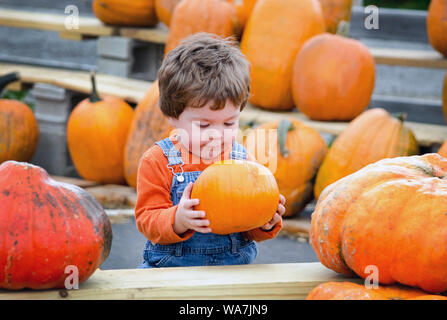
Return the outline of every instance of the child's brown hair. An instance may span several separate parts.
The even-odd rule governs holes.
[[[229,38],[224,39],[220,37],[206,33],[198,33],[187,38],[167,54],[159,70],[158,75],[160,94],[160,109],[167,116],[177,118],[187,106],[201,108],[209,101],[213,100],[212,110],[222,109],[228,99],[242,110],[248,101],[250,88],[250,63],[240,51],[233,39]]]

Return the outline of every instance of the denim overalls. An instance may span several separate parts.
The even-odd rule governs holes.
[[[153,244],[147,240],[143,253],[143,263],[137,268],[169,267],[192,266],[217,265],[225,265],[248,264],[253,262],[257,254],[257,250],[255,242],[251,240],[245,240],[241,233],[235,233],[227,235],[220,235],[212,233],[201,233],[196,231],[191,238],[185,241],[167,245]],[[184,190],[189,182],[195,182],[202,171],[183,172],[183,161],[179,152],[175,147],[170,139],[166,139],[156,142],[162,149],[169,162],[167,170],[172,170],[174,175],[170,192],[171,198],[173,205],[177,205],[181,198]],[[231,159],[246,159],[246,149],[235,141],[233,147],[231,154]],[[174,173],[173,165],[180,165],[182,172]]]

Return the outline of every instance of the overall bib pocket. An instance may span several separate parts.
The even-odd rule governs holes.
[[[175,255],[172,253],[159,251],[151,250],[145,250],[144,255],[145,260],[147,261],[149,265],[156,267],[163,267],[169,263],[170,259]]]

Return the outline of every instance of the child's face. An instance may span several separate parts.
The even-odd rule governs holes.
[[[204,107],[198,108],[186,107],[177,119],[173,118],[169,118],[170,123],[177,128],[181,143],[192,153],[204,159],[212,159],[220,155],[221,152],[232,146],[238,132],[239,122],[240,107],[235,105],[228,99],[224,108],[219,110],[211,110],[210,108],[214,101],[209,101]]]

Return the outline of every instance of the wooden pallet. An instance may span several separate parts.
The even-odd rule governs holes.
[[[28,299],[37,300],[44,299],[48,300],[79,299],[103,300],[144,299],[185,299],[189,300],[216,299],[263,299],[267,300],[280,299],[304,299],[312,289],[322,283],[333,281],[348,281],[362,283],[361,279],[353,279],[345,277],[326,268],[319,263],[289,263],[285,264],[259,264],[231,266],[193,267],[163,268],[153,269],[98,270],[85,282],[80,284],[78,290],[68,290],[12,291],[0,290],[0,300]]]
[[[345,122],[314,121],[310,120],[303,114],[296,110],[289,112],[273,112],[260,109],[250,105],[248,105],[241,113],[240,120],[248,122],[252,121],[256,123],[262,123],[270,121],[279,120],[288,117],[299,120],[313,128],[319,132],[330,134],[336,136],[343,132],[349,123]],[[406,126],[412,130],[420,146],[427,147],[440,146],[447,138],[447,126],[413,122],[405,122]]]
[[[91,89],[90,78],[88,72],[49,68],[11,64],[0,64],[0,74],[4,74],[9,72],[18,71],[21,76],[21,82],[27,84],[39,82],[51,84],[67,89],[88,94]],[[240,120],[246,122],[254,121],[255,123],[259,123],[291,117],[305,123],[320,132],[331,134],[337,136],[347,127],[348,122],[337,122],[315,121],[310,120],[304,115],[296,110],[289,112],[274,112],[265,110],[249,105],[241,112]],[[127,101],[136,103],[140,101],[151,84],[151,82],[100,74],[97,74],[97,86],[100,94],[114,95]],[[440,146],[447,138],[447,126],[412,122],[406,122],[406,125],[413,130],[416,138],[421,146],[425,147]]]
[[[67,30],[65,26],[66,15],[38,12],[22,11],[10,9],[0,8],[0,25],[9,27],[26,28],[58,32],[61,38],[76,40],[80,40],[87,38],[105,36],[122,36],[141,41],[161,44],[166,43],[169,30],[161,24],[158,25],[154,28],[141,28],[119,27],[105,25],[95,17],[79,17],[79,29]],[[414,67],[437,68],[447,69],[447,60],[434,50],[406,50],[387,48],[369,48],[377,64],[396,65]]]
[[[22,84],[46,83],[77,92],[88,94],[91,92],[91,85],[89,72],[81,71],[76,71],[64,69],[48,68],[31,66],[16,64],[0,64],[0,74],[5,74],[10,72],[19,71]],[[106,95],[113,95],[130,102],[136,103],[141,100],[152,82],[143,81],[103,74],[97,74],[96,76],[98,93]],[[16,86],[16,82],[12,85]]]
[[[0,25],[9,27],[33,29],[58,32],[62,38],[66,38],[75,40],[87,37],[92,37],[118,35],[118,30],[114,27],[105,25],[95,17],[79,17],[79,29],[67,30],[65,23],[68,15],[19,10],[0,8]]]
[[[79,17],[79,29],[67,29],[65,24],[68,16],[66,15],[51,13],[26,11],[2,8],[0,8],[0,26],[41,30],[57,32],[62,39],[81,40],[90,38],[94,38],[102,36],[122,36],[153,43],[165,43],[168,35],[168,29],[161,24],[154,28],[142,28],[120,27],[105,25],[95,17]]]

